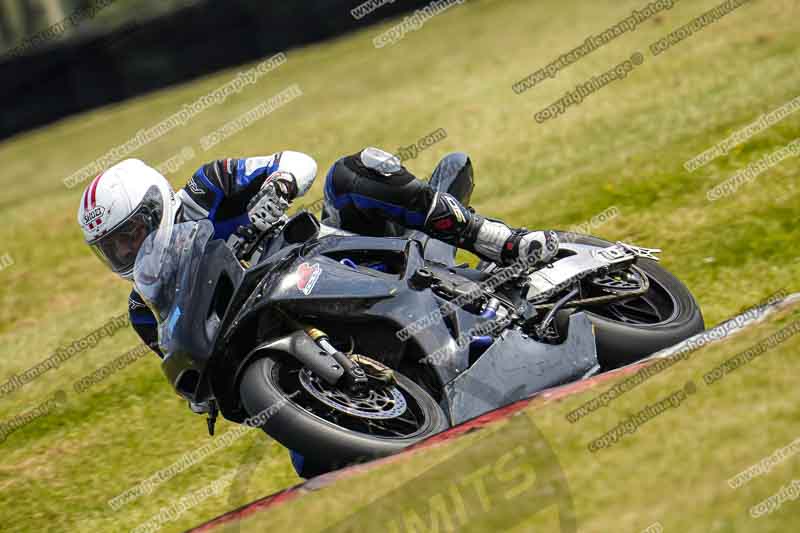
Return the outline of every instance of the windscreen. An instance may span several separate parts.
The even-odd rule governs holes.
[[[206,248],[214,233],[214,227],[210,221],[203,220],[198,222],[187,222],[174,225],[170,234],[155,232],[145,240],[138,254],[134,269],[134,282],[136,290],[154,314],[159,324],[159,344],[166,345],[167,337],[181,313],[180,302],[190,297],[199,265]]]

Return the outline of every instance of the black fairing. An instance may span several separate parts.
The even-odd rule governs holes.
[[[256,292],[262,296],[247,300],[224,335],[227,340],[233,338],[237,325],[246,322],[248,318],[276,305],[294,314],[313,315],[323,320],[354,322],[384,323],[392,330],[396,331],[438,310],[446,301],[435,295],[430,289],[416,290],[409,288],[408,279],[432,257],[440,262],[452,261],[453,247],[416,233],[412,238],[382,238],[355,236],[332,236],[295,248],[292,257],[286,257],[279,271],[265,277]],[[453,342],[460,332],[466,331],[484,319],[465,313],[458,313],[453,316],[450,324],[440,321],[413,337],[419,353],[431,353]],[[444,384],[469,365],[469,348],[459,348],[435,365]],[[395,273],[386,273],[362,266],[355,269],[341,264],[338,259],[358,257],[361,253],[394,260]],[[298,269],[305,263],[319,266],[320,274],[311,292],[307,295],[297,288]]]
[[[461,418],[487,402],[480,394],[473,400],[457,388],[445,386],[458,378],[460,383],[468,383],[467,376],[473,373],[486,386],[502,391],[507,386],[502,376],[516,372],[515,390],[501,396],[512,400],[554,384],[579,377],[597,361],[593,353],[574,354],[567,350],[547,352],[541,344],[516,335],[507,335],[488,352],[482,365],[471,364],[469,346],[460,346],[454,341],[487,319],[460,308],[401,342],[395,333],[426,316],[436,315],[447,301],[429,288],[413,288],[409,280],[422,267],[457,270],[452,264],[453,247],[415,232],[404,238],[385,238],[354,236],[329,236],[299,244],[287,244],[279,237],[274,238],[263,260],[245,271],[223,241],[212,241],[198,259],[197,275],[177,292],[178,319],[167,321],[171,327],[162,368],[175,389],[190,399],[203,400],[215,395],[225,418],[240,422],[243,418],[238,402],[236,378],[253,347],[266,340],[256,334],[264,324],[284,324],[284,314],[302,319],[314,327],[330,328],[329,334],[350,328],[373,345],[371,355],[380,357],[391,351],[395,359],[386,364],[414,363],[427,354],[436,354],[426,372],[432,372],[441,401],[452,421]],[[551,377],[543,376],[540,368],[525,369],[525,359],[540,360],[548,355],[563,358],[563,367]],[[590,345],[591,328],[575,328],[574,332]],[[369,264],[369,258],[377,258],[386,271],[379,271]],[[509,359],[502,346],[515,350],[516,356]],[[284,328],[275,335],[291,333]]]
[[[214,357],[221,357],[238,332],[239,327],[259,315],[272,312],[277,305],[290,312],[333,320],[383,322],[395,331],[437,310],[445,301],[428,290],[409,289],[408,278],[425,265],[424,253],[442,263],[452,261],[453,247],[416,233],[409,238],[382,238],[355,236],[331,236],[304,244],[287,245],[278,237],[270,248],[271,255],[246,272],[223,241],[212,240],[198,261],[196,279],[185,289],[179,291],[175,305],[181,314],[169,330],[170,334],[163,349],[167,355],[161,367],[177,391],[196,400],[206,399],[211,393],[205,386],[206,370]],[[420,353],[431,352],[449,343],[462,330],[466,331],[481,318],[458,314],[448,323],[438,322],[415,337]],[[436,364],[444,384],[468,366],[468,348],[459,348]],[[339,262],[340,258],[366,255],[384,259],[394,270],[387,273],[361,266],[354,269]],[[312,290],[307,294],[298,288],[298,271],[304,263],[320,270]]]

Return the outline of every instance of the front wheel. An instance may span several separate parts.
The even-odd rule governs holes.
[[[448,428],[449,424],[443,411],[428,393],[412,381],[396,371],[393,384],[388,385],[370,376],[368,386],[360,392],[354,393],[342,387],[332,386],[311,373],[296,360],[287,354],[271,354],[264,358],[254,361],[244,372],[240,387],[240,397],[247,412],[253,417],[265,411],[268,415],[262,429],[281,444],[305,457],[307,462],[317,465],[314,470],[325,471],[392,454]]]
[[[677,278],[658,263],[648,259],[639,259],[636,264],[642,273],[648,277],[649,290],[640,296],[623,301],[595,306],[586,310],[595,330],[599,362],[604,369],[612,369],[632,363],[660,350],[676,344],[704,330],[704,322],[699,306],[686,286]],[[611,242],[587,235],[569,234],[569,241],[600,248],[612,246]],[[559,237],[564,238],[567,234],[559,232]]]

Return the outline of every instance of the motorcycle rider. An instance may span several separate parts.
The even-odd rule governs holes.
[[[216,160],[200,167],[176,195],[165,177],[141,161],[133,159],[125,160],[97,176],[85,189],[78,209],[78,219],[86,242],[100,259],[115,273],[127,280],[132,280],[135,258],[146,236],[163,225],[162,214],[166,210],[175,214],[175,223],[208,219],[214,224],[215,238],[226,239],[238,226],[253,223],[263,229],[278,219],[290,200],[305,193],[312,186],[318,167],[311,157],[298,152],[285,151],[265,157]],[[145,343],[159,355],[156,318],[134,288],[129,297],[129,316],[133,328]],[[170,206],[159,205],[164,196],[169,197]],[[166,195],[157,194],[166,189]]]
[[[523,228],[514,230],[501,221],[482,217],[468,207],[474,185],[472,165],[467,155],[462,153],[450,154],[439,162],[428,183],[418,179],[405,168],[397,157],[379,149],[371,147],[337,161],[328,172],[324,186],[325,203],[322,222],[359,234],[378,236],[397,235],[408,229],[420,230],[430,236],[471,252],[485,259],[505,265],[510,264],[520,258],[527,258],[531,264],[546,263],[557,254],[559,242],[554,231],[529,231]]]
[[[309,190],[318,171],[315,160],[300,152],[284,151],[264,157],[215,160],[200,167],[176,195],[160,172],[137,160],[125,160],[97,176],[84,190],[78,212],[78,220],[87,244],[110,269],[124,279],[131,280],[138,250],[149,233],[165,227],[162,213],[174,213],[174,222],[208,219],[214,224],[215,238],[226,239],[239,226],[251,223],[264,232],[281,218],[291,202]],[[383,236],[397,235],[406,229],[416,229],[497,263],[508,264],[521,257],[528,258],[532,263],[549,261],[559,249],[555,232],[512,229],[501,221],[482,217],[467,207],[474,184],[471,162],[465,154],[450,154],[439,163],[428,182],[417,179],[392,155],[376,148],[368,148],[340,159],[328,171],[324,187],[325,201],[323,222],[359,234]],[[129,297],[130,322],[143,341],[163,358],[158,346],[157,319],[134,288]],[[203,407],[194,405],[192,409],[202,413]],[[169,206],[158,204],[168,197]]]

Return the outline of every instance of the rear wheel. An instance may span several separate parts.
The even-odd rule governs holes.
[[[656,261],[640,258],[636,264],[637,269],[630,272],[631,277],[646,275],[650,284],[646,294],[621,301],[587,308],[587,314],[595,327],[599,360],[604,369],[616,368],[639,360],[655,352],[678,343],[704,330],[705,326],[699,306],[685,285]],[[570,242],[605,248],[614,244],[592,236],[570,234]],[[626,284],[626,278],[619,279],[597,280],[602,282]]]
[[[445,414],[429,394],[409,379],[395,371],[395,384],[385,384],[370,376],[368,386],[357,394],[343,387],[332,386],[311,373],[292,357],[284,354],[276,354],[255,361],[244,372],[240,388],[241,401],[251,417],[265,411],[271,413],[262,429],[286,447],[305,457],[308,462],[316,465],[315,470],[330,470],[354,463],[392,454],[448,428],[448,424]]]

